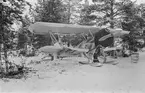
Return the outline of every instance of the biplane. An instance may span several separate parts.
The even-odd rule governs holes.
[[[32,33],[37,34],[43,35],[48,34],[49,34],[51,38],[54,42],[53,45],[49,46],[45,46],[40,48],[39,51],[40,51],[52,54],[54,60],[58,58],[58,56],[60,56],[64,54],[65,52],[67,56],[69,54],[67,54],[68,52],[73,54],[75,51],[75,54],[82,54],[80,55],[85,56],[89,59],[91,59],[91,57],[93,53],[88,53],[88,52],[90,48],[91,47],[95,47],[92,41],[94,40],[94,35],[92,35],[101,29],[103,28],[101,27],[85,26],[79,25],[67,24],[55,23],[41,22],[37,22],[35,23],[30,25],[29,29]],[[60,35],[61,34],[81,34],[79,33],[90,34],[91,36],[91,40],[90,37],[88,41],[88,39],[84,39],[78,46],[72,47],[64,46],[61,41],[62,40],[57,40],[54,35],[54,33],[56,33]],[[126,31],[124,31],[120,29],[109,29],[111,33],[119,32],[117,33],[120,33],[116,36],[120,36],[124,34],[128,34],[128,32]]]

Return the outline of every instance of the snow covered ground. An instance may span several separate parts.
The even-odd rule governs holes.
[[[138,63],[131,63],[131,58],[118,58],[119,64],[115,65],[109,64],[105,64],[101,67],[93,67],[89,65],[82,65],[78,63],[79,61],[86,60],[86,59],[76,57],[64,59],[60,61],[47,61],[49,60],[39,63],[41,64],[33,64],[33,69],[37,70],[36,73],[30,74],[28,78],[26,80],[24,79],[18,79],[0,80],[0,93],[6,93],[10,92],[17,93],[145,93],[145,61],[144,63],[145,52],[141,52],[140,54],[140,58]]]

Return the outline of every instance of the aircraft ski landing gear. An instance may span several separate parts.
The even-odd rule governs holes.
[[[93,60],[93,56],[96,50],[96,49],[93,50],[86,53],[83,53],[84,55],[88,60],[88,62],[83,62],[85,63],[81,62],[78,62],[82,64],[90,64],[91,66],[100,67],[104,65],[102,64],[108,64],[108,63],[113,65],[117,65],[119,63],[115,60],[118,59],[114,57],[115,55],[112,57],[112,56],[107,54],[107,52],[110,52],[108,51],[104,51],[104,49],[102,46],[100,49],[100,53],[98,57],[99,62],[94,63]],[[116,54],[116,52],[113,53]],[[86,46],[85,48],[87,48]],[[114,49],[113,51],[115,51]],[[110,60],[111,58],[111,62]],[[113,59],[113,60],[112,61],[112,59]]]
[[[84,54],[84,58],[85,56],[88,60],[88,63],[92,63],[93,61],[93,56],[96,51],[96,48],[93,47],[96,47],[92,44],[94,43],[85,43],[83,46],[83,48],[91,50],[92,51],[82,53]],[[103,50],[103,48],[101,48],[101,51],[98,57],[99,62],[102,64],[105,62],[106,62],[106,55]],[[95,64],[96,64],[96,63],[95,62]]]
[[[103,63],[94,62],[96,63],[92,62],[94,63],[90,63],[90,66],[98,67],[102,67],[103,65]]]

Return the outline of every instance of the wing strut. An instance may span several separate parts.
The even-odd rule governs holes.
[[[91,33],[92,39],[87,42],[92,42],[94,39],[94,37],[91,31],[89,30],[90,35]]]
[[[50,36],[54,45],[55,42],[58,42],[53,33],[51,32],[49,32]]]
[[[94,37],[91,31],[89,29],[89,32],[93,38],[94,38]]]
[[[84,37],[84,33],[81,34],[85,40],[87,40],[85,36]]]

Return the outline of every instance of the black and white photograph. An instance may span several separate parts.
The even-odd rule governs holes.
[[[145,93],[145,22],[145,0],[0,0],[0,93]]]

